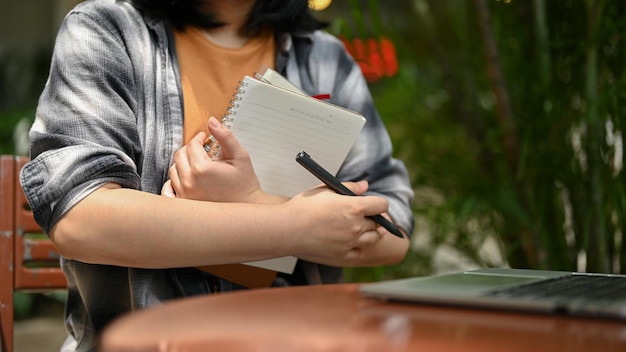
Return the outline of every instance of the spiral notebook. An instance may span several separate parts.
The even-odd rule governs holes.
[[[363,115],[306,95],[295,88],[284,77],[272,70],[268,70],[262,75],[255,77],[247,76],[241,81],[227,114],[222,119],[222,123],[229,128],[248,152],[262,188],[266,192],[290,197],[321,184],[319,180],[296,162],[295,157],[298,152],[305,150],[330,172],[336,174],[359,135],[366,121]],[[295,265],[296,257],[284,257],[244,264],[290,273]],[[212,140],[206,147],[210,155],[216,159],[222,151],[216,141]]]
[[[319,184],[319,180],[308,172],[294,161],[297,153],[305,150],[330,172],[336,174],[365,123],[365,118],[359,114],[324,101],[307,96],[246,75],[241,83],[233,101],[222,121],[233,133],[250,154],[251,160],[263,190],[270,193],[290,197]],[[209,154],[215,157],[219,157],[220,149],[218,143],[212,142]]]

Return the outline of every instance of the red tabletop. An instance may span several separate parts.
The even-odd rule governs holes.
[[[102,335],[101,352],[139,351],[263,351],[272,352],[295,351],[482,351],[626,351],[626,323],[615,321],[446,307],[412,304],[391,303],[362,297],[358,291],[358,283],[249,290],[178,300],[122,317],[111,324]]]

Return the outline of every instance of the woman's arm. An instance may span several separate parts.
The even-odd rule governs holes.
[[[255,175],[248,155],[245,150],[238,142],[230,130],[220,125],[215,119],[211,119],[209,125],[210,132],[218,141],[223,149],[222,159],[218,161],[211,161],[202,147],[204,140],[203,133],[196,137],[186,146],[176,153],[174,165],[170,168],[170,175],[176,194],[182,198],[216,201],[231,201],[255,203],[281,203],[288,200],[283,197],[270,195],[262,191]],[[353,247],[351,256],[339,257],[328,257],[311,255],[301,256],[302,259],[334,266],[359,266],[393,264],[402,260],[408,249],[409,245],[408,236],[401,239],[389,234],[384,228],[379,228],[377,233],[381,236],[374,236],[369,240],[361,240],[360,245]],[[324,223],[315,223],[314,227],[322,227]]]
[[[305,258],[313,258],[324,264],[358,263],[368,251],[360,249],[380,240],[381,236],[385,241],[395,236],[378,231],[379,227],[366,216],[383,212],[388,204],[381,197],[345,197],[321,188],[308,191],[280,204],[218,203],[164,197],[108,184],[93,192],[73,207],[51,230],[50,235],[62,255],[67,258],[92,263],[147,268],[167,268],[245,262],[289,255]],[[357,194],[363,193],[367,186],[362,183],[349,183],[349,187]]]

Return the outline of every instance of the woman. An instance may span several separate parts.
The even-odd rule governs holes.
[[[335,38],[318,30],[321,26],[308,12],[306,0],[278,1],[261,0],[205,1],[134,1],[96,0],[83,2],[70,12],[58,33],[48,81],[40,99],[35,122],[31,131],[31,161],[21,172],[21,182],[39,224],[48,233],[62,255],[62,265],[68,279],[67,324],[70,334],[62,349],[66,351],[89,351],[95,349],[99,332],[117,315],[178,297],[238,289],[242,286],[195,267],[253,261],[290,255],[300,258],[293,274],[276,277],[275,284],[314,284],[341,281],[341,267],[398,263],[408,250],[409,239],[394,237],[367,217],[382,212],[410,235],[414,223],[409,205],[412,193],[403,164],[392,158],[390,140],[375,110],[365,82],[357,66]],[[210,116],[221,116],[239,79],[262,65],[273,67],[308,94],[331,93],[334,103],[363,113],[368,122],[338,174],[350,189],[364,197],[343,197],[321,186],[288,199],[262,191],[247,154],[227,128]],[[211,161],[202,148],[208,132],[222,144],[223,155],[220,161]]]

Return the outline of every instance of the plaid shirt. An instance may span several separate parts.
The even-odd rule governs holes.
[[[99,186],[111,182],[127,187],[157,194],[166,180],[174,152],[181,147],[183,122],[182,93],[171,29],[162,21],[139,13],[129,2],[110,0],[84,1],[68,14],[58,34],[48,81],[40,98],[35,121],[31,130],[31,160],[21,172],[22,186],[39,224],[46,232],[74,205]],[[388,134],[375,109],[366,83],[358,67],[337,39],[322,31],[307,33],[278,35],[277,70],[308,94],[331,93],[333,103],[362,113],[368,119],[364,129],[339,172],[338,177],[344,180],[367,179],[370,183],[369,194],[382,195],[389,201],[389,215],[410,234],[414,225],[410,204],[413,194],[404,165],[391,156],[392,148]],[[68,280],[67,324],[71,334],[64,350],[93,351],[100,330],[115,317],[131,310],[155,305],[162,301],[186,295],[186,269],[151,270],[88,264],[62,258],[62,265]],[[341,280],[341,269],[304,262],[309,283],[337,282]]]

